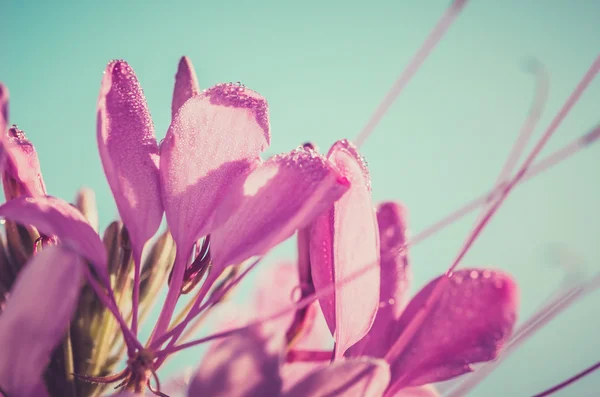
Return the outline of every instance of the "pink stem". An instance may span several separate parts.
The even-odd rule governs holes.
[[[592,144],[600,138],[600,126],[598,126],[583,136],[578,138],[563,148],[546,157],[528,169],[528,171],[522,179],[521,183],[527,181],[566,159],[575,154],[580,150]],[[456,221],[470,213],[483,204],[487,202],[489,197],[499,190],[499,188],[495,188],[471,201],[421,232],[411,239],[406,246],[412,246],[430,237]]]
[[[132,296],[132,325],[131,327],[133,335],[137,336],[138,326],[139,301],[141,278],[141,252],[138,253],[136,248],[134,248],[133,256],[134,262],[134,280]]]
[[[124,339],[130,353],[134,352],[134,348],[143,349],[143,347],[128,327],[120,312],[112,294],[109,293],[109,297],[105,296],[101,286],[93,277],[87,269],[86,274],[87,280],[99,299],[106,308],[111,311],[111,312],[119,324],[123,333]]]
[[[186,249],[184,254],[178,248],[173,267],[173,272],[166,299],[154,328],[152,335],[149,342],[151,345],[166,332],[170,324],[173,313],[180,295],[183,282],[183,277],[189,256],[188,254],[190,250]]]
[[[355,140],[356,146],[360,148],[368,138],[384,116],[399,95],[439,42],[460,13],[467,1],[468,0],[455,0],[445,12],[408,65],[402,72],[375,111],[363,129]]]
[[[209,279],[206,280],[202,287],[206,290],[199,295],[194,306],[186,316],[184,320],[170,331],[166,333],[164,338],[160,338],[152,347],[156,349],[170,337],[173,337],[165,349],[167,350],[173,347],[189,323],[197,316],[224,296],[246,276],[260,261],[263,257],[259,257],[239,275],[219,291],[210,296],[208,300],[204,304],[200,305],[215,280],[214,278],[209,284]],[[155,365],[155,368],[159,368],[165,360],[166,356],[158,359]]]
[[[290,350],[286,356],[286,363],[301,362],[307,362],[330,361],[333,359],[333,351],[323,351],[301,350]]]
[[[543,109],[547,100],[549,83],[547,74],[544,68],[536,63],[533,71],[536,75],[537,79],[536,84],[536,93],[528,115],[519,132],[517,141],[515,143],[508,158],[505,163],[496,181],[497,186],[503,183],[510,175],[530,138],[540,118]]]
[[[562,389],[575,382],[596,370],[600,367],[600,362],[597,363],[570,378],[551,388],[543,392],[537,394],[532,397],[544,397],[552,394]]]

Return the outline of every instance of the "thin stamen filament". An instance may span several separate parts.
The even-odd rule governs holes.
[[[391,88],[377,108],[363,129],[359,134],[355,140],[356,146],[360,148],[372,133],[383,117],[411,79],[420,68],[429,55],[443,37],[460,13],[467,1],[468,0],[454,0],[440,19],[415,55],[413,57],[407,66],[401,73]]]
[[[537,394],[532,397],[544,397],[552,394],[564,388],[577,381],[596,370],[600,367],[600,362],[597,363],[577,374],[572,377],[549,389],[543,392]]]
[[[570,96],[554,118],[542,137],[528,156],[515,176],[502,191],[500,196],[470,234],[454,261],[445,274],[436,284],[420,312],[415,315],[402,334],[388,352],[385,357],[388,362],[392,362],[404,351],[422,323],[430,312],[435,303],[440,296],[453,272],[462,260],[512,190],[524,176],[530,166],[580,97],[600,70],[600,56],[598,56]]]

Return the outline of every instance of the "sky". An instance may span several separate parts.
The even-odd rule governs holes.
[[[0,78],[11,91],[11,120],[24,130],[37,148],[49,194],[71,200],[82,185],[96,190],[102,228],[118,216],[97,152],[95,130],[96,103],[103,69],[111,59],[124,58],[134,68],[145,92],[159,139],[164,136],[170,121],[170,102],[177,63],[182,54],[191,57],[203,89],[220,82],[239,81],[262,94],[269,102],[273,142],[265,157],[313,141],[324,151],[337,139],[354,139],[448,5],[448,1],[262,1],[176,1],[157,4],[142,1],[50,2],[1,0],[0,5]],[[533,140],[539,137],[600,51],[600,2],[563,0],[529,1],[471,1],[437,48],[391,108],[362,149],[371,171],[374,201],[399,200],[409,208],[410,230],[415,234],[493,186],[530,107],[535,88],[533,76],[525,71],[528,60],[535,59],[545,67],[550,78],[549,95]],[[597,174],[600,169],[600,144],[585,150],[515,190],[460,265],[497,267],[513,274],[521,288],[520,320],[528,317],[545,298],[558,288],[566,273],[577,267],[586,278],[600,270],[600,191]],[[509,358],[471,394],[477,396],[532,395],[595,363],[600,355],[597,333],[599,292],[595,292],[558,317]],[[449,266],[475,221],[477,212],[410,249],[414,276],[413,292]],[[542,157],[559,149],[600,122],[600,81],[594,81],[542,152]],[[600,385],[600,372],[589,376],[556,396],[592,396]],[[202,349],[187,351],[163,369],[165,377],[198,362]],[[265,259],[265,267],[283,260],[294,260],[294,243],[286,242]]]

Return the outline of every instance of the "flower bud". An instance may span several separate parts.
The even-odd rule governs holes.
[[[98,213],[95,195],[95,192],[91,189],[83,187],[79,190],[76,197],[76,206],[88,221],[94,230],[98,231],[98,226],[99,222],[98,217]]]

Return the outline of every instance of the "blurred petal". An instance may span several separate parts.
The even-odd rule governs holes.
[[[295,266],[290,264],[281,264],[273,269],[272,267],[264,269],[262,278],[258,280],[258,288],[256,294],[256,316],[260,318],[264,317],[268,317],[294,304],[293,295],[298,286],[298,275]],[[261,327],[269,334],[278,333],[279,337],[283,336],[290,325],[294,316],[293,311],[274,320],[264,323]]]
[[[404,351],[391,365],[393,383],[398,387],[416,386],[446,380],[471,371],[471,364],[494,359],[505,341],[509,338],[516,320],[518,301],[517,286],[510,276],[498,271],[475,269],[466,269],[454,273],[438,300]],[[399,335],[411,320],[422,308],[439,278],[437,278],[424,287],[411,301],[400,319],[397,335]]]
[[[231,191],[226,199],[219,208],[219,214],[231,214],[228,220],[211,234],[211,252],[216,273],[228,265],[238,263],[252,256],[264,254],[277,244],[291,236],[296,230],[305,226],[342,196],[348,188],[348,181],[337,172],[326,159],[312,151],[299,148],[290,153],[273,157],[256,169],[245,178],[242,184],[236,184],[236,189]]]
[[[270,138],[267,103],[260,95],[248,89],[232,84],[220,84],[187,101],[176,115],[161,146],[161,159],[160,170],[163,199],[168,224],[179,251],[187,255],[195,241],[213,230],[215,207],[227,196],[231,182],[245,173],[260,160],[259,154],[269,146]]]
[[[106,274],[106,266],[107,260],[105,247],[99,237],[80,212],[70,204],[60,199],[49,196],[34,198],[20,198],[12,200],[0,206],[0,216],[25,225],[33,225],[42,233],[48,236],[57,236],[63,244],[68,246],[94,264],[96,268]]]
[[[9,129],[7,134],[3,134],[0,138],[0,147],[2,162],[2,181],[6,199],[9,200],[21,196],[37,197],[46,195],[46,191],[36,150],[33,145],[26,137],[24,132],[15,127]]]
[[[319,361],[317,362],[301,362],[287,363],[283,365],[280,371],[283,384],[282,389],[284,395],[310,374],[320,369],[325,369],[330,365],[330,361]]]
[[[393,397],[439,397],[440,395],[433,386],[429,385],[425,385],[423,386],[411,387],[402,389],[393,395]]]
[[[174,119],[177,112],[190,97],[197,95],[200,91],[196,74],[191,61],[188,57],[184,56],[180,60],[177,73],[176,73],[172,104],[172,118]]]
[[[3,136],[6,131],[6,128],[9,122],[9,90],[4,84],[0,82],[0,132]]]
[[[348,350],[348,356],[356,356],[367,355],[373,357],[383,358],[393,342],[393,330],[404,306],[410,279],[410,271],[408,263],[408,254],[403,248],[406,241],[407,223],[407,210],[400,204],[393,201],[380,204],[377,211],[377,218],[380,242],[380,304],[372,328],[365,337]]]
[[[317,291],[331,286],[354,275],[370,266],[372,270],[360,275],[357,279],[335,288],[334,293],[319,299],[325,318],[336,341],[336,358],[342,356],[347,349],[366,335],[372,325],[379,303],[380,270],[376,266],[379,262],[379,248],[377,228],[370,192],[370,179],[364,162],[353,145],[346,141],[338,141],[330,150],[329,159],[351,183],[350,190],[326,213],[318,217],[312,225],[311,252],[310,260],[313,281]]]
[[[95,193],[92,189],[83,187],[77,192],[76,199],[76,206],[88,222],[97,233],[98,227],[99,221],[98,212]]]
[[[161,199],[158,169],[158,146],[155,139],[153,123],[143,93],[133,69],[124,61],[113,61],[106,68],[102,82],[97,111],[97,137],[100,155],[106,176],[114,196],[117,207],[129,234],[135,255],[139,257],[147,240],[154,235],[161,222],[163,210]]]
[[[75,308],[82,283],[83,263],[76,254],[60,246],[54,246],[45,249],[31,259],[19,275],[11,291],[11,295],[4,310],[0,316],[0,384],[9,396],[37,396],[36,385],[49,360],[51,352],[63,337]]]
[[[187,396],[187,391],[191,376],[193,370],[186,368],[185,370],[181,370],[179,373],[162,384],[161,385],[161,392],[171,397],[183,397]],[[150,394],[151,397],[153,394]]]
[[[282,385],[279,375],[280,351],[283,345],[265,341],[253,330],[237,334],[214,344],[206,355],[197,372],[192,379],[188,392],[189,397],[203,396],[220,397],[278,396]]]
[[[289,392],[285,393],[285,397],[323,397],[327,396],[362,397],[378,397],[382,396],[388,385],[390,377],[389,366],[382,360],[360,359],[350,359],[337,361],[326,367],[317,369],[295,385]]]

